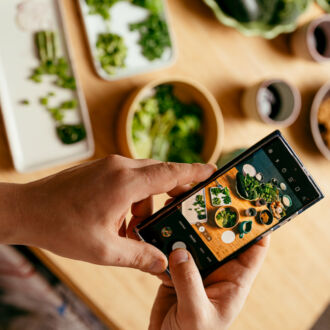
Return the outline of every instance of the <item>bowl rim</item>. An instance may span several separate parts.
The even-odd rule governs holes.
[[[240,215],[238,209],[232,205],[224,205],[220,207],[216,210],[216,211],[214,215],[214,219],[217,226],[222,229],[231,229],[235,227],[239,222],[240,218]],[[223,227],[219,225],[216,219],[216,215],[222,210],[227,208],[229,208],[235,211],[236,215],[237,215],[236,222],[233,226],[229,227]]]
[[[264,210],[260,210],[257,215],[258,219],[260,224],[267,225],[273,224],[272,223],[274,220],[274,216],[270,210],[268,209],[262,209]],[[262,213],[266,213],[265,212],[270,214],[271,218],[267,223],[265,223],[263,222],[260,217]]]
[[[313,37],[315,30],[318,26],[325,22],[330,23],[330,14],[324,14],[320,16],[307,23],[307,31],[305,35],[305,41],[310,55],[313,59],[314,61],[319,62],[328,62],[330,59],[329,57],[324,56],[317,51],[315,46],[315,42],[313,42],[314,38]]]
[[[278,78],[272,79],[266,79],[260,82],[256,95],[256,100],[255,98],[257,113],[259,117],[264,123],[272,125],[276,125],[283,128],[292,125],[297,119],[301,111],[301,106],[302,102],[301,99],[301,95],[298,89],[295,85],[284,79]],[[259,99],[262,89],[269,87],[271,84],[281,83],[287,86],[290,91],[292,95],[294,105],[291,113],[286,119],[282,121],[278,121],[274,120],[267,116],[263,114],[260,108],[260,104]]]
[[[295,22],[288,24],[277,25],[273,26],[265,24],[257,24],[247,27],[246,24],[242,23],[227,15],[223,11],[218,5],[215,0],[203,0],[213,11],[215,15],[220,22],[225,25],[236,29],[240,32],[246,36],[251,37],[256,36],[260,36],[267,39],[272,39],[283,33],[288,33],[292,32],[297,28],[298,24],[298,18]],[[307,10],[312,1],[309,0],[305,9],[303,10],[305,11]],[[263,30],[261,27],[263,25],[265,27],[271,27],[268,29]]]
[[[322,102],[322,101],[326,99],[326,96],[329,92],[329,99],[330,97],[330,82],[327,82],[318,90],[313,100],[311,108],[310,117],[310,123],[312,135],[315,143],[321,153],[326,159],[330,160],[330,150],[326,145],[324,142],[319,129],[318,126],[318,121],[317,119],[320,106]]]
[[[147,93],[156,87],[163,84],[182,83],[190,86],[202,94],[210,105],[217,124],[216,127],[217,132],[216,133],[217,137],[214,149],[208,160],[203,161],[214,163],[218,160],[222,150],[224,141],[224,121],[221,109],[213,94],[205,87],[195,80],[191,78],[179,76],[169,76],[156,79],[151,81],[134,91],[132,95],[127,100],[126,104],[130,104],[127,110],[127,117],[125,130],[125,134],[129,152],[133,157],[135,159],[141,158],[136,153],[133,142],[131,131],[133,118],[139,103]]]

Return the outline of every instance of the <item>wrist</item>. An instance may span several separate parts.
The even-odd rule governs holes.
[[[0,244],[23,244],[20,239],[21,233],[25,231],[22,224],[22,220],[24,212],[24,195],[23,191],[25,186],[22,184],[0,183]]]

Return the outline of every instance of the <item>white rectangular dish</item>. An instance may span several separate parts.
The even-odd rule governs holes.
[[[62,15],[61,3],[57,0],[0,0],[0,94],[1,108],[15,169],[20,172],[27,172],[79,160],[86,159],[94,154],[94,143],[89,116],[84,97],[77,81]],[[40,65],[40,61],[34,39],[36,31],[49,30],[56,32],[57,55],[63,57],[68,61],[68,71],[76,80],[76,90],[59,87],[54,82],[54,78],[50,75],[42,76],[42,82],[36,83],[30,79],[34,69]],[[87,136],[79,142],[71,144],[64,144],[59,138],[56,131],[56,124],[49,111],[41,102],[41,98],[49,94],[53,96],[48,98],[50,103],[48,108],[57,106],[69,100],[74,100],[75,106],[69,111],[65,111],[63,123],[67,125],[83,124]]]
[[[207,210],[206,205],[205,188],[204,188],[199,191],[187,199],[182,203],[182,215],[188,220],[190,224],[202,223],[206,223],[207,221]],[[198,206],[197,200],[198,196],[199,196],[204,204],[204,206],[203,207],[199,205]]]
[[[166,2],[163,0],[164,11],[164,15],[171,41],[171,47],[165,50],[161,58],[151,61],[142,55],[142,47],[138,44],[140,36],[138,31],[130,31],[129,24],[138,23],[144,20],[148,17],[149,13],[145,8],[139,7],[132,4],[128,1],[120,1],[114,5],[109,11],[111,18],[109,21],[105,21],[100,15],[95,14],[91,15],[90,10],[85,0],[78,0],[79,5],[90,52],[95,70],[100,77],[105,80],[111,81],[164,68],[173,64],[175,60],[175,54],[174,39],[170,23]],[[113,75],[109,75],[102,67],[98,58],[96,43],[99,34],[110,32],[116,34],[122,37],[127,48],[127,56],[125,60],[125,67],[116,69],[116,71]]]

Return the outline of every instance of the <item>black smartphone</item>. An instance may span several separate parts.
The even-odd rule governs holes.
[[[202,276],[205,277],[224,263],[233,258],[266,235],[280,227],[323,198],[322,193],[300,160],[279,131],[275,131],[250,148],[226,165],[217,171],[208,179],[182,195],[141,223],[135,229],[137,235],[143,240],[157,247],[167,256],[175,249],[181,247],[188,249],[194,258]]]

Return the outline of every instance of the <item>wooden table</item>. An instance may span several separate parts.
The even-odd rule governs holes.
[[[240,109],[240,99],[242,90],[251,84],[265,78],[280,77],[292,82],[301,90],[303,102],[302,113],[294,125],[284,130],[284,134],[310,170],[326,195],[330,196],[330,164],[317,151],[312,139],[308,122],[311,102],[316,91],[330,76],[330,65],[321,65],[296,58],[290,53],[287,36],[282,36],[272,41],[255,38],[246,38],[234,30],[220,25],[211,12],[200,0],[169,0],[170,11],[178,49],[177,63],[169,69],[111,83],[100,80],[93,71],[75,0],[64,0],[76,62],[88,104],[96,142],[95,159],[117,151],[114,141],[115,119],[126,97],[134,88],[155,78],[174,75],[190,76],[203,84],[214,94],[222,109],[226,126],[224,151],[249,146],[274,129],[244,118]],[[272,238],[272,245],[265,262],[242,312],[230,329],[235,330],[279,329],[296,330],[309,329],[328,303],[330,296],[330,255],[329,196],[326,199],[275,233]],[[39,251],[40,256],[84,295],[108,324],[121,329],[146,329],[151,306],[159,283],[157,279],[138,271],[96,266],[59,257],[47,252]],[[51,174],[65,167],[24,175],[17,174],[13,169],[4,131],[1,125],[0,136],[0,176],[2,181],[25,182]],[[321,13],[315,6],[303,19],[308,19]],[[164,199],[162,195],[157,200],[158,208]]]

